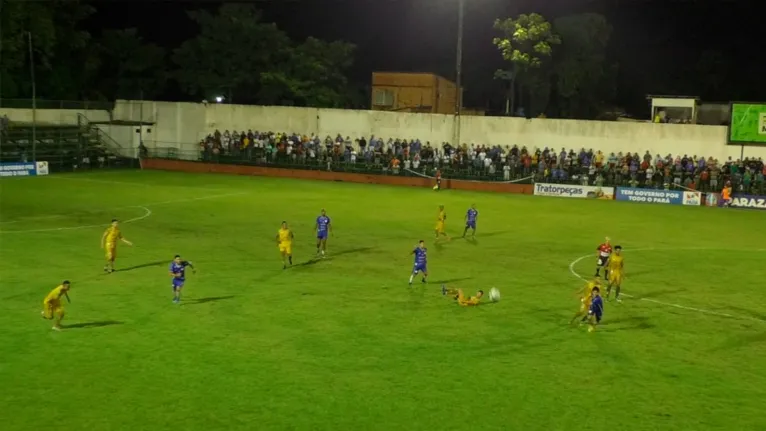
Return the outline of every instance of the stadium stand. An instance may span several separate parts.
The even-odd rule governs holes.
[[[52,172],[83,169],[117,167],[135,165],[129,158],[121,156],[114,143],[111,139],[96,128],[89,125],[55,125],[15,123],[4,119],[2,129],[0,129],[0,162],[12,162],[47,161]]]
[[[722,162],[713,158],[696,155],[640,155],[632,152],[606,154],[592,149],[562,149],[488,145],[464,144],[453,148],[448,142],[437,145],[415,139],[411,140],[375,137],[355,139],[338,135],[334,138],[283,133],[243,131],[216,131],[199,143],[199,160],[221,163],[271,165],[304,169],[320,169],[393,175],[410,175],[433,176],[439,168],[445,177],[483,181],[532,182],[563,183],[602,186],[626,186],[665,189],[673,187],[704,191],[719,190],[726,181],[731,181],[736,190],[744,193],[765,194],[766,168],[762,159],[727,160]]]

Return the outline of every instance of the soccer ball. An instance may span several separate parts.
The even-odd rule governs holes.
[[[434,191],[438,190],[438,187],[440,186],[436,185],[432,187],[434,188],[433,189]]]
[[[501,296],[499,291],[496,287],[492,287],[489,293],[489,297],[492,302],[497,302],[499,301]]]

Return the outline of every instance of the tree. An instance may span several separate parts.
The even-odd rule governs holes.
[[[290,59],[280,69],[261,73],[262,86],[259,95],[263,103],[281,103],[285,101],[292,104],[338,108],[345,107],[350,101],[353,95],[349,89],[347,79],[343,72],[352,65],[355,46],[345,42],[337,41],[329,43],[310,37],[302,44],[291,50]]]
[[[272,70],[278,65],[290,59],[290,39],[273,24],[263,23],[261,13],[251,5],[241,4],[223,4],[215,15],[205,11],[189,11],[190,18],[200,26],[200,35],[183,43],[173,54],[173,61],[178,67],[176,77],[188,94],[207,98],[214,94],[226,94],[231,101],[254,101],[260,90],[260,74]]]
[[[112,100],[120,98],[135,98],[140,97],[151,98],[159,96],[165,87],[167,77],[165,59],[165,50],[155,44],[145,43],[134,27],[121,30],[106,30],[98,41],[97,50],[100,65],[98,69],[100,78],[97,83],[98,90],[108,99]]]
[[[184,43],[173,54],[173,60],[178,67],[176,76],[188,94],[205,98],[218,94],[228,95],[229,101],[271,104],[292,104],[308,106],[340,107],[345,105],[347,84],[343,71],[352,64],[354,46],[344,42],[325,42],[312,38],[299,45],[293,45],[289,38],[273,24],[264,23],[260,12],[249,4],[224,4],[215,15],[205,11],[190,12],[190,16],[200,27],[200,35]]]
[[[76,0],[55,0],[47,2],[16,2],[0,1],[2,28],[2,61],[0,61],[0,74],[2,74],[2,90],[4,97],[30,97],[32,84],[30,73],[30,64],[33,59],[36,78],[37,92],[47,98],[76,99],[80,97],[81,90],[88,81],[93,64],[88,58],[87,46],[90,40],[89,33],[78,28],[82,21],[94,12],[93,8]],[[32,60],[29,55],[30,35],[33,55]]]
[[[561,38],[562,44],[554,56],[554,72],[556,76],[556,90],[560,100],[559,106],[562,116],[570,118],[594,118],[602,111],[610,100],[614,98],[616,91],[616,65],[607,63],[607,47],[613,29],[602,15],[588,13],[560,18],[554,21],[554,29]]]
[[[553,31],[551,24],[541,15],[534,13],[520,15],[515,19],[495,20],[494,29],[502,33],[501,37],[494,38],[493,43],[500,51],[503,59],[511,63],[511,69],[522,88],[522,94],[528,92],[530,96],[531,114],[535,115],[544,111],[549,97],[551,86],[551,72],[550,61],[553,51],[553,46],[560,44],[560,39]]]

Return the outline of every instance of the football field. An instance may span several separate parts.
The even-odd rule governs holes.
[[[766,430],[763,402],[766,398],[766,216],[764,212],[466,192],[265,178],[136,171],[0,179],[0,429],[11,430],[518,430]],[[580,303],[576,293],[593,274],[597,247],[607,235],[624,248],[627,277],[623,303],[606,302],[603,325],[595,333],[567,324]],[[40,317],[43,297],[65,278],[73,282],[62,333]],[[118,247],[117,272],[104,275],[100,238],[107,224],[113,217],[122,220],[122,234],[135,245]],[[439,292],[442,283],[472,291],[498,287],[503,300],[473,308],[459,306]],[[193,262],[197,274],[188,274],[182,304],[173,304],[168,265],[176,253]],[[414,245],[427,240],[429,283],[407,287]],[[295,266],[283,271],[274,237],[283,219],[293,228]],[[315,259],[315,219],[325,207],[334,227],[326,259]],[[438,205],[445,204],[450,242],[434,245],[433,232]],[[474,202],[479,212],[476,240],[461,240],[465,212]]]

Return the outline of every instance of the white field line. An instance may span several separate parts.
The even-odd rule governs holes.
[[[0,231],[0,233],[4,234],[19,233],[28,233],[51,232],[56,231],[77,230],[96,227],[105,227],[110,224],[93,224],[91,225],[84,225],[68,227],[42,229],[24,230]],[[142,220],[152,215],[151,210],[145,207],[141,206],[134,206],[134,208],[140,208],[144,210],[144,214],[138,217],[122,221],[122,223],[130,223]]]
[[[146,212],[141,216],[123,221],[121,223],[132,223],[149,217],[153,213],[146,207],[205,200],[236,196],[247,194],[244,192],[232,193],[191,198],[163,201],[159,202],[113,208],[113,210],[132,208],[141,208]],[[109,224],[94,224],[92,225],[86,225],[67,227],[41,229],[0,231],[0,234],[27,233],[52,232],[57,231],[77,230],[96,227],[105,227]],[[63,217],[66,215],[53,215],[49,216],[37,217],[30,218],[33,220],[45,218],[50,218]],[[10,222],[5,223],[12,223],[20,220]]]
[[[632,298],[639,300],[684,310],[698,312],[704,314],[722,317],[748,320],[760,322],[766,322],[766,320],[748,316],[735,315],[709,310],[660,301],[649,298],[643,298],[632,295],[621,293],[621,296]],[[691,247],[693,248],[680,248],[664,249],[650,248],[627,250],[632,252],[653,251],[692,250],[725,250],[727,249]],[[576,272],[574,268],[579,262],[587,258],[594,257],[594,253],[579,257],[570,263],[569,268],[571,274],[583,281],[587,281],[587,279]],[[729,251],[744,251],[743,250],[731,250]],[[766,251],[766,249],[758,250],[759,251]]]

